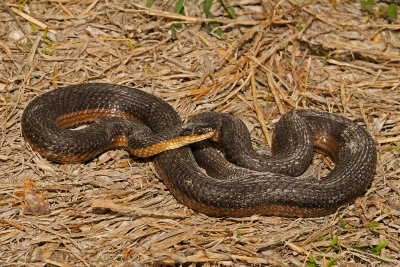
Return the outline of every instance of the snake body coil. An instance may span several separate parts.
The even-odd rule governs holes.
[[[209,141],[203,141],[194,145],[166,151],[154,156],[156,169],[164,183],[176,198],[189,207],[206,214],[217,216],[245,216],[255,214],[312,217],[328,214],[357,197],[365,191],[373,178],[376,162],[376,150],[372,139],[365,129],[349,120],[333,114],[308,110],[295,110],[284,115],[277,124],[274,134],[272,151],[274,156],[267,160],[252,149],[250,136],[243,123],[232,116],[213,112],[201,114],[191,119],[192,124],[212,125],[204,139],[214,134],[212,139],[218,143],[225,154],[225,158],[211,146]],[[161,99],[139,90],[112,84],[83,84],[58,89],[38,97],[27,106],[22,117],[22,131],[27,141],[35,149],[52,160],[69,162],[85,161],[107,149],[121,147],[119,137],[122,131],[123,136],[138,135],[131,126],[123,127],[125,119],[140,121],[149,128],[154,135],[164,135],[167,130],[182,125],[182,121],[173,108]],[[317,150],[329,155],[335,162],[335,167],[327,176],[319,180],[299,177],[307,168],[311,162],[313,150]],[[81,123],[92,122],[100,118],[104,118],[82,130],[74,131],[66,128],[76,125],[75,119]],[[108,135],[111,130],[116,137],[111,139],[111,143],[103,143],[102,137]],[[215,135],[213,128],[219,129]],[[129,140],[123,140],[130,146]],[[117,123],[114,119],[123,121]]]

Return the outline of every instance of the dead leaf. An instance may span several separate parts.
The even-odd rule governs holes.
[[[37,188],[35,184],[33,183],[32,179],[29,179],[24,185],[24,198],[23,203],[22,210],[24,214],[36,215],[40,215],[49,214],[50,212],[50,206],[47,200]]]

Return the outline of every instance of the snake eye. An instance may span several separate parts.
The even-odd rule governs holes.
[[[201,135],[206,134],[212,132],[215,128],[210,125],[199,125],[194,128],[194,132],[193,133],[197,135]]]

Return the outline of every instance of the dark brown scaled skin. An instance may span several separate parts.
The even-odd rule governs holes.
[[[244,124],[238,119],[230,115],[217,113],[205,113],[195,117],[192,121],[212,123],[218,130],[218,135],[214,138],[225,155],[221,156],[209,142],[204,141],[189,148],[188,146],[160,153],[154,157],[156,170],[170,191],[180,202],[197,211],[214,216],[248,216],[254,214],[302,217],[313,217],[329,214],[358,197],[365,191],[373,178],[376,162],[376,153],[373,141],[365,129],[351,121],[336,115],[309,110],[295,110],[284,115],[275,127],[273,142],[273,155],[267,158],[256,153],[252,148],[250,136]],[[175,110],[161,99],[137,89],[111,84],[83,84],[54,90],[35,99],[27,106],[22,118],[22,131],[29,144],[40,153],[53,160],[61,155],[64,161],[86,161],[78,155],[93,157],[107,149],[111,149],[114,144],[102,143],[102,137],[122,132],[129,137],[131,126],[124,127],[124,119],[121,120],[122,125],[109,119],[94,123],[81,132],[60,128],[75,125],[72,121],[75,113],[91,122],[103,116],[118,116],[130,119],[134,118],[149,127],[152,133],[156,134],[173,127],[183,124]],[[330,174],[321,179],[304,179],[298,176],[304,172],[311,162],[313,150],[320,151],[330,156],[335,162],[335,167]],[[203,167],[210,175],[204,174]]]

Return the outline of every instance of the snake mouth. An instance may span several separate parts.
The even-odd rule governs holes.
[[[187,136],[192,135],[193,137],[198,136],[202,136],[212,132],[215,133],[215,127],[210,124],[206,123],[199,122],[195,123],[190,123],[184,124],[181,128],[179,135],[182,136]]]
[[[178,136],[174,138],[162,141],[150,146],[142,148],[134,149],[129,149],[130,153],[135,156],[140,157],[150,157],[165,151],[170,150],[176,149],[187,145],[205,140],[211,137],[216,133],[216,129],[209,128],[201,130],[201,134],[197,133],[193,133],[182,136]]]

